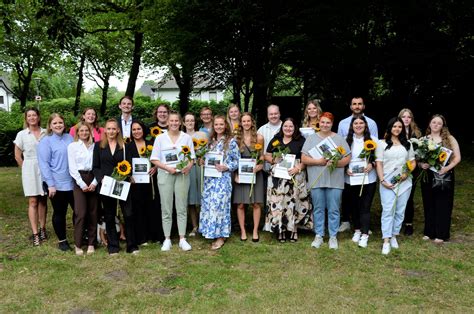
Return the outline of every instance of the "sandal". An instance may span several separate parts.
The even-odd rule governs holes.
[[[220,249],[224,244],[225,243],[224,240],[216,240],[216,241],[212,243],[211,248],[211,250],[216,251]]]
[[[33,234],[32,240],[33,244],[33,246],[40,246],[40,238],[39,233],[35,233],[37,234]]]
[[[290,238],[290,242],[294,243],[298,241],[298,236],[297,232],[292,232]]]
[[[278,236],[278,239],[280,243],[285,243],[286,241],[286,234],[285,232],[281,232]]]
[[[47,229],[39,227],[39,238],[41,242],[43,242],[47,240],[48,238],[46,231],[46,230]]]

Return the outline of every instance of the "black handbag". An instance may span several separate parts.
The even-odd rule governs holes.
[[[448,172],[444,174],[440,174],[436,172],[433,172],[432,188],[435,189],[448,190],[452,189],[452,172]]]

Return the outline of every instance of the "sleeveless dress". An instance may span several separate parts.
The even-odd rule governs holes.
[[[252,198],[249,197],[251,186],[251,184],[240,184],[234,182],[233,197],[233,204],[243,204],[264,203],[264,181],[263,175],[261,170],[255,174],[256,178],[255,183],[253,186]],[[248,146],[244,144],[245,145],[241,154],[241,158],[251,158],[251,151]],[[238,173],[238,169],[236,172]]]

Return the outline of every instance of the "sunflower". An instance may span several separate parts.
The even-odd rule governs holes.
[[[205,139],[200,139],[199,141],[199,145],[202,146],[206,145],[207,144],[207,140]]]
[[[148,145],[146,146],[147,150],[151,152],[153,149],[153,145]]]
[[[161,134],[162,134],[162,129],[157,126],[155,126],[150,129],[150,133],[152,137],[156,137]]]
[[[345,149],[341,146],[339,146],[338,145],[337,150],[341,155],[345,155],[346,153]]]
[[[130,174],[131,170],[131,166],[129,162],[125,160],[123,161],[118,163],[117,168],[117,173],[123,176],[127,176]]]
[[[275,140],[272,144],[273,147],[275,147],[279,145],[280,144],[279,140]]]
[[[439,154],[438,158],[440,162],[444,162],[447,158],[448,154],[444,151],[443,151]]]
[[[407,169],[411,172],[413,171],[415,167],[414,166],[412,163],[413,162],[407,161],[406,164]]]
[[[189,146],[185,145],[183,146],[182,147],[182,153],[186,155],[190,153],[190,149]]]
[[[199,140],[195,138],[192,138],[192,140],[194,148],[197,148],[199,145]]]
[[[144,155],[146,151],[146,147],[145,146],[141,148],[140,147],[139,154],[140,155]]]
[[[364,149],[367,151],[373,151],[377,146],[377,144],[372,140],[366,140],[364,143]]]
[[[255,150],[259,151],[260,150],[264,147],[262,145],[257,143],[257,145],[256,143],[254,147],[255,149]]]
[[[234,123],[233,127],[235,131],[236,130],[239,129],[239,124],[238,123]]]
[[[317,132],[321,131],[320,130],[320,125],[318,121],[317,124],[316,122],[313,126],[313,129]]]

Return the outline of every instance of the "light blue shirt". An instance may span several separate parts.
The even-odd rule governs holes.
[[[42,178],[48,185],[48,187],[54,187],[59,191],[72,191],[74,186],[73,178],[70,176],[68,166],[68,157],[67,148],[69,144],[73,142],[72,136],[66,133],[60,136],[53,133],[52,135],[47,135],[39,142],[37,150],[39,166]]]
[[[349,131],[351,121],[352,121],[353,116],[352,115],[339,122],[338,129],[337,133],[345,139],[346,139]],[[376,122],[372,119],[367,116],[364,115],[368,125],[369,131],[372,137],[374,137],[378,140],[378,128]]]

